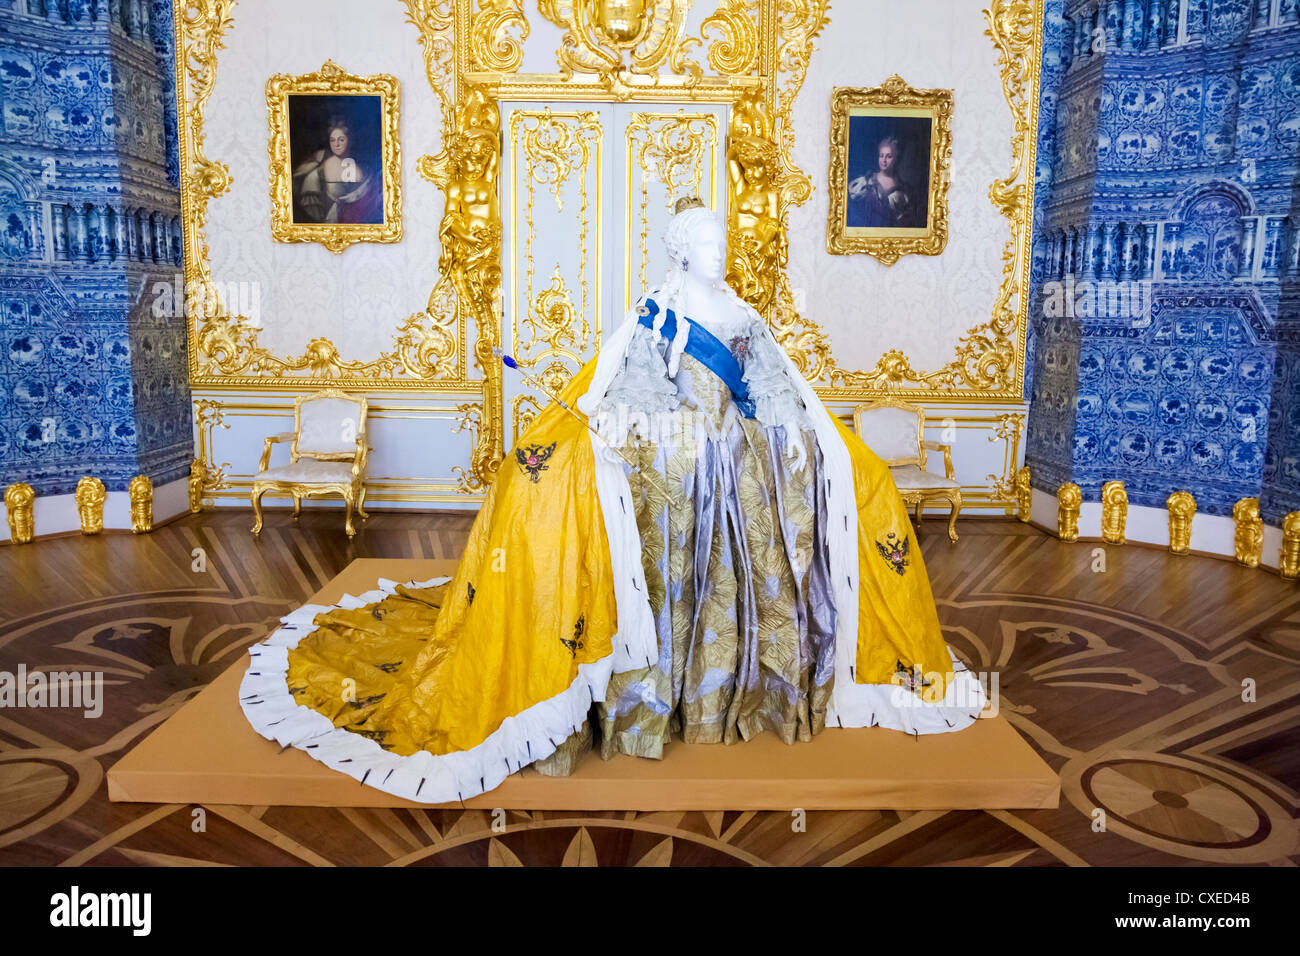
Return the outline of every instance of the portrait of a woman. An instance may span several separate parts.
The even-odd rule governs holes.
[[[911,118],[894,118],[891,123],[880,117],[854,116],[850,124],[850,177],[848,183],[845,225],[849,228],[923,229],[927,227],[929,140],[929,119]]]
[[[293,172],[293,210],[295,223],[346,224],[376,224],[383,222],[383,201],[382,174],[377,159],[366,155],[360,138],[354,132],[354,123],[337,114],[328,120],[324,147],[313,149],[295,165]]]

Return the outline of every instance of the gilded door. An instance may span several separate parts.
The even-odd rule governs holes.
[[[595,353],[605,332],[615,329],[639,294],[662,280],[667,265],[661,238],[677,198],[695,194],[722,213],[726,203],[725,150],[727,107],[719,105],[502,102],[504,140],[502,344],[524,370],[552,392],[558,392]],[[550,399],[516,372],[506,368],[503,391],[507,442],[511,445]]]

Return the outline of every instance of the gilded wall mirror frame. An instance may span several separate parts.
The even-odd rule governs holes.
[[[357,242],[396,243],[402,239],[398,79],[390,74],[353,75],[328,59],[318,72],[300,75],[274,74],[265,85],[268,114],[272,238],[282,243],[319,242],[336,255]]]
[[[837,87],[832,91],[828,183],[827,252],[839,255],[866,254],[889,266],[906,254],[939,255],[945,249],[948,235],[948,192],[952,151],[951,122],[953,107],[953,90],[913,88],[896,74],[875,88]],[[915,175],[922,156],[926,163],[923,176]]]

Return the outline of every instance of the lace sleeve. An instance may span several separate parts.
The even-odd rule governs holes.
[[[748,386],[749,394],[755,405],[755,416],[764,426],[793,425],[801,430],[811,424],[802,399],[789,378],[784,360],[775,341],[765,323],[759,320],[751,328],[748,350],[744,364],[743,377]]]
[[[603,409],[612,410],[623,404],[635,410],[649,413],[676,410],[679,406],[677,387],[668,375],[663,349],[666,345],[660,336],[646,328],[640,327],[634,331],[621,368],[615,376],[601,403]]]

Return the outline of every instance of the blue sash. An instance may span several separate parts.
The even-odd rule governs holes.
[[[750,396],[738,362],[727,346],[701,325],[688,317],[683,317],[689,324],[688,336],[684,351],[705,366],[727,385],[739,410],[745,418],[755,418],[755,405]],[[647,298],[638,312],[638,323],[651,329],[660,308],[654,300]],[[672,309],[668,309],[660,333],[670,341],[675,337],[678,318]]]

